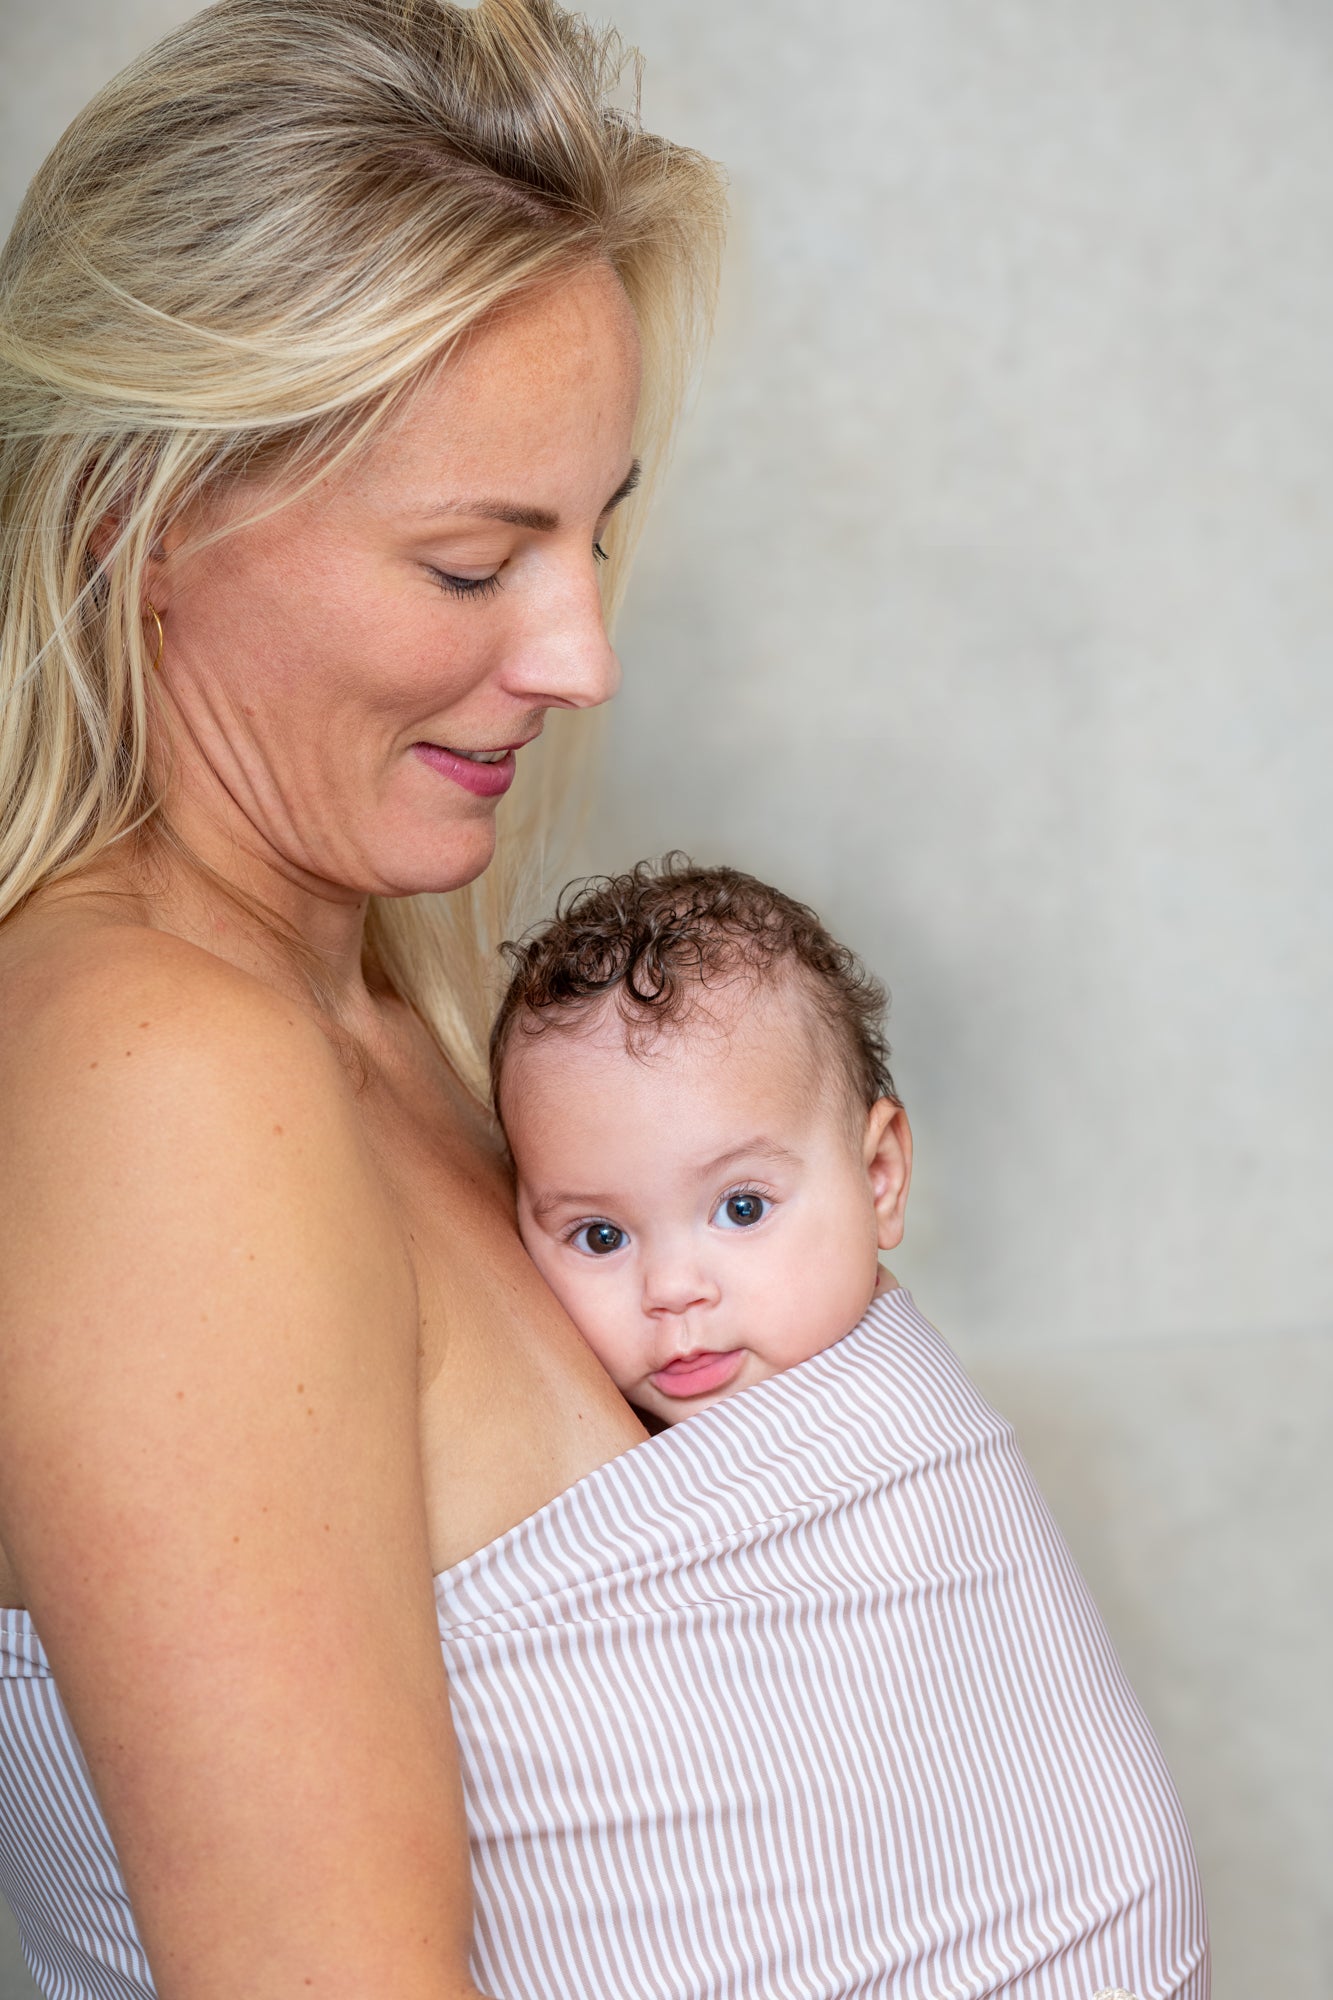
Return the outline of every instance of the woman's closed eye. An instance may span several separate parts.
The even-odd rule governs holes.
[[[499,571],[480,577],[468,577],[442,571],[431,566],[428,573],[449,593],[461,598],[485,598],[495,595],[503,586]]]
[[[454,596],[462,598],[483,599],[494,596],[504,586],[500,569],[481,577],[472,577],[444,571],[434,566],[427,566],[428,572],[442,588]],[[600,567],[609,561],[609,554],[599,541],[592,544],[592,553],[596,564]]]
[[[744,1187],[731,1190],[723,1196],[714,1212],[712,1219],[718,1226],[729,1229],[742,1229],[752,1227],[763,1221],[775,1205],[772,1196],[755,1187]]]
[[[609,1220],[604,1218],[578,1223],[564,1240],[587,1255],[605,1257],[622,1248],[628,1241],[628,1233]]]

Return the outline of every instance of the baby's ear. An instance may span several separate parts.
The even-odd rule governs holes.
[[[891,1098],[880,1098],[867,1112],[863,1156],[872,1192],[877,1223],[877,1239],[880,1250],[892,1250],[901,1242],[912,1166],[912,1138],[905,1109]]]

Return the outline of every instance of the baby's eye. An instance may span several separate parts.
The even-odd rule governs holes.
[[[773,1206],[771,1200],[755,1190],[740,1190],[725,1196],[713,1219],[724,1227],[745,1228],[760,1222]]]
[[[627,1240],[626,1232],[608,1221],[600,1220],[579,1226],[570,1239],[578,1247],[595,1256],[607,1255],[621,1248]]]

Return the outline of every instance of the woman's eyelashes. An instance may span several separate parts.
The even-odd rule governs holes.
[[[461,598],[485,598],[495,595],[503,587],[499,571],[484,577],[471,578],[453,574],[431,567],[428,572],[447,592]]]
[[[482,577],[469,577],[453,573],[428,565],[428,572],[443,589],[459,598],[484,599],[493,596],[504,587],[500,570]],[[592,554],[599,567],[609,561],[609,554],[599,541],[592,544]]]

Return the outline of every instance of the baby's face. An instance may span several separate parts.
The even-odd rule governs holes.
[[[886,1102],[853,1115],[843,1077],[835,1071],[798,990],[746,985],[709,989],[706,1005],[634,1056],[611,1006],[572,1028],[512,1037],[504,1064],[500,1106],[517,1169],[519,1224],[528,1251],[623,1393],[640,1408],[672,1422],[820,1351],[849,1331],[867,1309],[878,1273],[878,1251],[900,1241],[911,1141],[902,1109]]]

